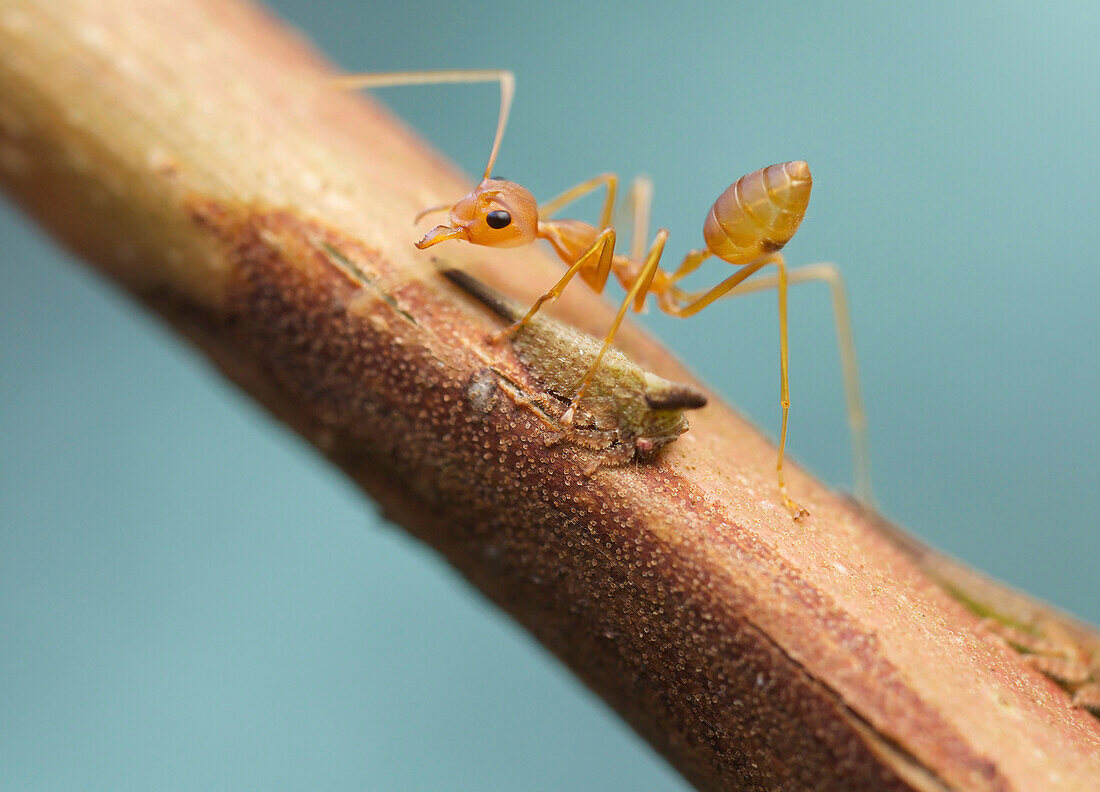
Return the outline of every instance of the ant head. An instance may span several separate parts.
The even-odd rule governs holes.
[[[478,245],[497,247],[513,247],[530,243],[536,239],[538,230],[538,208],[535,199],[527,189],[516,183],[500,179],[486,178],[472,192],[457,202],[450,210],[451,226],[440,225],[430,231],[423,239],[416,243],[417,248],[423,249],[450,239],[462,239]]]

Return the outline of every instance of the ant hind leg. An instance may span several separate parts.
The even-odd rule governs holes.
[[[778,486],[786,507],[795,521],[807,515],[808,511],[790,498],[786,488],[783,468],[790,402],[788,368],[787,297],[788,276],[785,262],[782,256],[777,253],[762,257],[746,265],[711,289],[700,295],[688,295],[683,304],[671,305],[662,304],[662,308],[672,315],[683,317],[692,316],[715,301],[729,294],[744,281],[769,264],[774,264],[779,270],[776,283],[778,292],[780,332],[781,396],[782,415],[778,458],[776,466]],[[694,261],[699,251],[688,254],[677,273],[683,271],[690,261]]]
[[[845,394],[846,406],[852,449],[854,490],[858,500],[869,506],[874,505],[866,420],[860,386],[860,380],[849,308],[843,278],[838,268],[831,263],[817,263],[791,269],[788,278],[790,284],[818,281],[826,283],[830,290]],[[768,275],[745,282],[728,293],[726,297],[734,297],[778,287],[778,275]]]

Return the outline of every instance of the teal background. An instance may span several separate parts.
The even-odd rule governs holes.
[[[935,545],[1093,622],[1100,621],[1097,587],[1098,322],[1100,5],[1082,2],[892,3],[366,3],[281,0],[273,5],[349,71],[508,66],[518,74],[518,95],[497,170],[545,198],[597,172],[650,173],[656,184],[654,219],[671,230],[670,262],[700,242],[701,223],[713,199],[734,178],[764,164],[801,157],[811,163],[816,183],[808,217],[787,252],[791,264],[835,260],[848,278],[869,417],[876,489],[884,511]],[[561,667],[427,550],[380,520],[372,506],[297,439],[280,429],[133,303],[57,249],[9,206],[0,213],[0,785],[12,789],[683,789],[684,783]],[[774,299],[760,295],[716,306],[687,323],[652,315],[645,320],[703,376],[772,433],[779,423]],[[848,446],[830,314],[823,288],[808,286],[792,295],[792,455],[832,483],[850,485]],[[390,105],[472,174],[482,169],[498,100],[491,86],[385,91]],[[708,285],[726,273],[713,263],[698,281]]]

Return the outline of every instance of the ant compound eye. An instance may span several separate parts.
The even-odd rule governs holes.
[[[496,210],[489,212],[486,216],[486,222],[491,229],[500,229],[504,228],[510,224],[512,219],[509,212],[502,210]]]

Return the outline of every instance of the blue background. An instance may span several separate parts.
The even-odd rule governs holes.
[[[671,230],[670,262],[699,243],[702,219],[716,195],[740,174],[775,161],[806,158],[816,179],[809,215],[787,253],[791,264],[836,260],[848,277],[868,409],[877,494],[885,512],[936,545],[1093,622],[1100,621],[1097,587],[1098,322],[1100,5],[1078,2],[896,3],[374,3],[281,1],[274,4],[348,71],[507,66],[517,72],[519,91],[497,170],[545,198],[598,171],[649,172],[656,184],[654,219]],[[546,654],[427,551],[378,518],[372,506],[297,439],[279,428],[129,300],[62,254],[11,208],[0,209],[0,781],[9,788],[546,789],[682,789],[684,783]],[[686,323],[654,315],[645,319],[706,379],[773,433],[778,423],[774,299],[760,295],[717,306]],[[850,485],[848,446],[830,315],[824,289],[809,285],[792,295],[792,455],[832,483]],[[473,174],[482,168],[497,101],[492,87],[387,90],[385,101]],[[699,282],[708,285],[726,273],[713,262]]]

